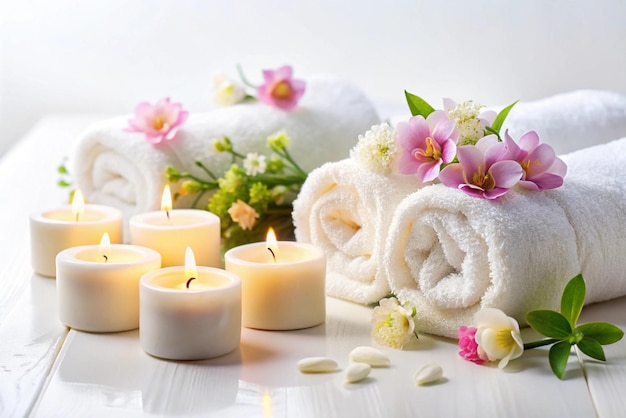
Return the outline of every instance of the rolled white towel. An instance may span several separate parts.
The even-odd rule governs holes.
[[[626,96],[615,92],[599,90],[576,90],[532,101],[518,103],[511,111],[503,126],[516,139],[527,131],[534,130],[539,134],[541,141],[550,144],[558,154],[563,154],[595,145],[608,142],[626,136]]]
[[[388,281],[380,263],[383,255],[385,240],[394,208],[402,199],[419,187],[416,181],[407,181],[407,177],[385,176],[369,170],[350,159],[328,163],[310,173],[294,203],[293,216],[297,241],[313,243],[325,250],[327,257],[327,295],[365,304],[376,302],[389,293]]]
[[[199,114],[192,114],[179,131],[174,141],[153,146],[141,134],[124,132],[129,117],[122,117],[95,124],[80,138],[73,158],[76,183],[89,201],[118,207],[128,215],[158,209],[165,181],[165,167],[170,164],[199,175],[204,175],[193,163],[198,159],[219,175],[230,165],[230,155],[215,152],[212,140],[226,136],[230,138],[239,153],[255,152],[267,154],[266,140],[268,136],[284,129],[293,140],[289,152],[306,171],[328,162],[346,158],[360,133],[379,121],[376,111],[371,103],[358,88],[348,82],[329,76],[318,76],[307,79],[307,89],[297,108],[290,113],[261,103],[246,103],[217,109]],[[178,206],[185,206],[189,202],[181,201]]]
[[[568,164],[568,173],[561,188],[544,192],[512,191],[496,202],[470,197],[455,189],[439,185],[429,186],[409,196],[398,207],[391,223],[383,261],[391,287],[401,300],[409,300],[417,309],[416,324],[419,331],[456,338],[458,326],[471,324],[474,313],[484,307],[498,307],[524,324],[528,310],[558,308],[561,294],[566,282],[578,273],[582,273],[587,283],[586,304],[626,295],[626,184],[623,180],[626,163],[626,137],[612,142],[578,151],[562,157]]]

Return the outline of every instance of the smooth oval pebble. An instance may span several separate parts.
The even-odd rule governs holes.
[[[422,385],[434,382],[439,380],[442,378],[443,374],[442,368],[438,365],[434,364],[428,364],[419,369],[415,374],[414,378],[417,385]]]
[[[325,357],[311,357],[307,358],[304,358],[298,361],[298,369],[303,373],[319,373],[332,372],[336,370],[338,366],[337,362],[331,358]]]
[[[364,363],[353,363],[346,369],[345,376],[345,381],[349,383],[355,383],[361,381],[369,376],[371,369],[371,365]]]
[[[372,347],[364,346],[360,346],[353,349],[349,356],[352,361],[360,363],[365,363],[373,367],[387,367],[390,365],[390,361],[388,357],[383,353],[379,350]]]

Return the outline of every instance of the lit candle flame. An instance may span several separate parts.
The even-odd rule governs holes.
[[[73,196],[72,203],[72,214],[77,222],[84,214],[84,205],[85,207],[84,197],[82,193],[79,189],[76,189]]]
[[[111,252],[111,246],[109,234],[105,232],[102,236],[100,243],[99,249],[103,257],[105,262],[109,261],[108,260],[108,256],[106,254]]]
[[[189,288],[191,281],[197,278],[198,274],[196,265],[195,258],[193,251],[190,247],[187,247],[185,254],[185,265],[184,272],[186,283],[186,287]]]
[[[274,230],[271,226],[268,230],[266,238],[266,246],[269,251],[272,255],[272,256],[275,262],[276,261],[278,254],[278,245],[276,235]]]
[[[165,211],[168,218],[169,220],[169,213],[172,209],[172,198],[170,188],[168,184],[166,184],[162,195],[161,206],[161,210]]]

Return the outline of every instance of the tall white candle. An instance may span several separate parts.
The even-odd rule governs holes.
[[[111,241],[115,243],[121,243],[123,239],[123,231],[122,212],[115,208],[99,205],[85,204],[81,192],[77,190],[71,205],[39,213],[31,214],[30,219],[31,263],[34,271],[42,276],[54,277],[56,273],[56,267],[55,260],[58,253],[63,250],[72,247],[98,243],[105,232],[109,234]]]
[[[161,256],[154,250],[140,246],[117,244],[107,246],[105,233],[100,245],[80,246],[67,249],[60,252],[57,257],[57,297],[59,308],[59,319],[64,325],[80,330],[94,332],[115,332],[136,329],[139,325],[139,281],[143,274],[160,268]]]
[[[130,219],[129,226],[131,243],[155,249],[162,255],[162,267],[175,266],[183,266],[184,260],[185,248],[190,246],[195,254],[198,265],[214,267],[221,267],[220,247],[221,243],[220,218],[214,214],[204,210],[186,209],[171,210],[171,195],[168,186],[163,194],[162,210],[136,215]]]
[[[234,350],[239,346],[241,335],[241,280],[235,275],[224,270],[211,267],[195,267],[187,255],[186,267],[167,267],[145,274],[140,280],[140,344],[146,352],[156,357],[177,360],[196,360],[212,358],[226,354]],[[188,249],[187,254],[194,252]]]
[[[269,330],[288,330],[312,327],[325,321],[325,281],[326,259],[324,252],[319,248],[309,244],[285,241],[273,242],[268,237],[268,242],[248,244],[231,249],[225,253],[225,269],[241,277],[242,283],[242,317],[243,325],[250,328]]]

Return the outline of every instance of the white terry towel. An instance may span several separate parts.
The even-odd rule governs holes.
[[[308,171],[328,161],[335,161],[347,157],[359,134],[380,121],[373,106],[360,90],[348,82],[329,76],[318,76],[308,79],[305,93],[295,110],[288,112],[257,102],[234,105],[199,114],[192,114],[179,131],[174,141],[153,146],[147,142],[143,134],[124,132],[129,117],[122,117],[95,124],[80,138],[74,156],[74,172],[76,182],[88,201],[118,207],[128,215],[159,209],[165,180],[165,167],[169,165],[206,177],[193,163],[199,159],[218,176],[230,165],[230,155],[217,153],[213,147],[213,140],[225,136],[230,138],[236,150],[241,153],[256,152],[267,155],[270,151],[266,146],[266,137],[284,129],[293,141],[288,150],[301,167]],[[188,202],[181,201],[176,206],[185,206]]]
[[[575,274],[582,273],[587,284],[586,303],[601,301],[626,294],[626,158],[626,138],[578,151],[562,157],[568,164],[568,173],[561,189],[539,192],[513,190],[496,202],[470,197],[457,190],[440,185],[429,186],[407,197],[398,207],[391,224],[383,262],[390,281],[390,286],[400,299],[409,301],[417,308],[416,323],[418,331],[456,338],[460,325],[471,325],[474,313],[484,307],[499,308],[524,324],[526,312],[536,309],[557,309],[564,286]]]
[[[309,242],[321,247],[327,254],[327,268],[326,287],[328,295],[364,304],[376,302],[389,293],[388,281],[380,264],[383,254],[385,240],[395,206],[405,197],[420,186],[417,180],[409,182],[406,177],[385,176],[366,169],[351,159],[328,163],[310,173],[294,203],[293,215],[296,239],[301,242]]]
[[[626,136],[626,95],[615,92],[599,90],[576,90],[569,92],[563,93],[533,101],[523,102],[516,104],[505,121],[502,129],[509,129],[509,133],[516,139],[529,130],[534,130],[539,134],[541,141],[550,144],[555,150],[557,154],[563,154],[606,142]]]

